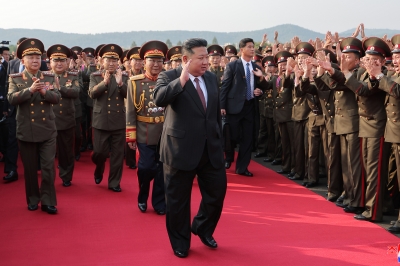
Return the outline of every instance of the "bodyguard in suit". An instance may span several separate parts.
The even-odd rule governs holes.
[[[69,187],[71,184],[74,168],[74,146],[75,124],[75,99],[79,98],[80,86],[77,72],[68,72],[67,58],[71,57],[71,50],[63,45],[57,44],[47,48],[47,55],[50,60],[51,72],[58,77],[60,86],[59,90],[61,97],[58,104],[53,104],[53,110],[56,117],[57,139],[59,173],[59,177],[63,180],[63,187]]]
[[[93,100],[93,119],[92,124],[93,130],[94,144],[93,153],[91,157],[93,162],[96,166],[94,174],[95,183],[100,184],[103,178],[104,169],[106,160],[110,152],[110,146],[111,144],[110,166],[110,170],[108,178],[108,188],[115,192],[121,192],[120,181],[121,181],[124,155],[125,133],[125,114],[124,97],[126,99],[128,74],[123,74],[118,67],[118,62],[123,53],[122,48],[115,44],[107,44],[100,49],[99,54],[103,61],[104,70],[92,73],[90,77],[89,95]]]
[[[6,49],[10,49],[7,47],[0,47],[0,110],[4,109],[6,94],[7,96],[6,85],[7,73],[8,63],[5,58],[1,55],[3,50]],[[4,114],[0,114],[0,119],[2,119],[0,123],[0,152],[4,155],[6,155],[7,147],[7,143],[8,131],[7,126],[4,120],[3,119]]]
[[[262,71],[255,63],[251,61],[255,54],[254,41],[248,37],[240,41],[239,46],[242,57],[235,61],[228,64],[225,69],[220,95],[221,103],[221,114],[226,117],[230,125],[232,138],[233,141],[239,143],[239,152],[236,164],[236,173],[245,176],[254,176],[248,169],[251,157],[253,146],[255,133],[260,129],[255,126],[259,124],[259,117],[258,96],[262,95],[263,91],[268,85],[264,78]],[[233,158],[227,158],[225,167],[229,168]]]
[[[54,161],[56,150],[56,140],[57,132],[52,104],[57,104],[60,98],[59,87],[60,89],[59,81],[52,73],[39,71],[41,60],[41,56],[45,50],[43,44],[40,40],[34,39],[26,39],[17,47],[17,56],[25,66],[25,70],[21,73],[10,75],[8,97],[10,104],[17,106],[17,113],[16,117],[17,123],[17,137],[19,141],[19,147],[21,151],[21,157],[24,167],[26,195],[28,210],[32,211],[37,209],[40,201],[42,210],[52,214],[58,212],[54,205],[57,205],[55,189],[54,185],[55,173]],[[40,156],[41,170],[41,185],[39,190],[37,172],[37,168],[38,156]]]
[[[139,188],[138,203],[138,207],[142,213],[147,210],[147,202],[149,195],[150,187],[150,183],[154,178],[152,193],[152,205],[157,214],[161,215],[165,215],[165,199],[163,173],[163,168],[162,164],[159,160],[159,155],[157,149],[157,145],[159,141],[163,127],[164,117],[164,108],[157,106],[154,102],[153,93],[158,75],[162,71],[163,59],[168,50],[168,46],[164,43],[159,41],[149,41],[140,48],[140,56],[144,61],[146,70],[144,74],[132,76],[128,82],[127,101],[126,132],[126,139],[130,150],[136,150],[136,145],[139,150],[138,173]]]
[[[165,107],[165,121],[160,143],[160,159],[164,165],[164,176],[167,207],[166,212],[166,222],[169,238],[175,255],[182,258],[187,256],[190,246],[191,232],[199,237],[206,246],[216,249],[217,245],[213,235],[221,214],[226,190],[227,183],[223,155],[220,105],[217,79],[215,75],[208,71],[208,53],[206,49],[207,41],[203,39],[187,39],[182,46],[182,55],[183,67],[159,73],[154,95],[155,105]],[[190,202],[193,180],[196,175],[202,196],[202,200],[197,214],[190,225]]]

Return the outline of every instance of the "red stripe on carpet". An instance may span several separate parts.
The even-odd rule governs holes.
[[[8,184],[0,183],[0,197],[2,201],[0,225],[0,265],[189,265],[367,265],[397,265],[397,254],[387,254],[388,246],[397,246],[399,239],[373,223],[358,221],[338,207],[305,188],[270,170],[254,162],[248,167],[256,176],[249,178],[234,174],[234,164],[228,171],[228,189],[223,214],[214,236],[219,245],[218,250],[211,250],[203,245],[196,236],[192,236],[192,244],[188,259],[179,259],[173,255],[165,227],[165,216],[157,216],[150,206],[148,213],[142,214],[137,207],[137,186],[136,171],[124,167],[124,174],[121,185],[123,193],[114,193],[107,189],[107,175],[100,185],[95,185],[93,178],[94,165],[90,161],[89,152],[84,152],[80,161],[76,163],[73,185],[68,188],[62,187],[61,180],[57,177],[56,184],[59,214],[52,216],[40,211],[30,212],[26,209],[22,166],[19,167],[20,181]],[[200,199],[200,193],[195,182],[192,200],[192,215],[196,213]]]

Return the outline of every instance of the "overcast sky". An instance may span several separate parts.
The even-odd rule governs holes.
[[[400,30],[400,24],[395,19],[400,9],[400,0],[332,0],[328,1],[318,0],[282,0],[278,1],[260,0],[256,1],[248,0],[180,0],[143,0],[139,1],[133,0],[74,0],[58,1],[38,0],[34,1],[20,0],[5,0],[0,15],[0,28],[18,28],[41,29],[74,33],[92,33],[121,32],[147,30],[157,31],[172,30],[186,30],[228,32],[257,30],[287,23],[293,24],[322,33],[328,30],[341,32],[355,27],[361,22],[365,23],[365,28],[374,29],[387,29]],[[70,10],[64,9],[70,6]]]

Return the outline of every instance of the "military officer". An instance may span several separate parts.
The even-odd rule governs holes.
[[[122,56],[123,51],[121,47],[115,44],[107,44],[100,49],[99,54],[102,60],[103,70],[92,73],[90,77],[89,95],[93,100],[93,119],[92,123],[93,131],[93,152],[91,157],[93,162],[96,166],[94,174],[95,183],[100,184],[103,178],[104,169],[106,160],[109,155],[111,144],[110,166],[110,170],[108,178],[108,188],[115,192],[121,192],[120,182],[122,175],[122,168],[124,156],[125,130],[125,114],[124,99],[126,96],[128,75],[123,73],[118,67],[118,62]]]
[[[51,72],[58,77],[60,85],[60,90],[61,97],[58,104],[53,104],[53,110],[56,117],[57,138],[56,141],[58,149],[58,155],[59,175],[63,182],[63,186],[67,187],[71,186],[71,184],[74,168],[74,138],[76,122],[75,119],[75,99],[79,98],[80,85],[77,72],[68,72],[67,58],[71,56],[71,50],[63,45],[57,44],[47,48],[47,55],[50,60]]]
[[[165,71],[170,70],[172,69],[171,62],[172,61],[167,61],[169,60],[165,61],[164,60],[163,67]]]
[[[175,69],[181,66],[182,61],[181,46],[174,46],[169,49],[166,55],[166,59],[171,62],[171,69]]]
[[[124,52],[123,50],[123,59],[122,57],[121,61],[123,65],[123,70],[127,72],[128,74],[128,76],[131,68],[130,61],[131,60],[126,57],[128,56],[126,56],[129,50],[125,50]]]
[[[43,43],[37,39],[26,39],[17,47],[17,56],[25,66],[25,70],[20,73],[10,75],[9,84],[8,99],[9,103],[17,107],[17,136],[21,157],[23,163],[25,180],[26,198],[28,206],[28,210],[33,211],[38,209],[39,202],[41,202],[41,209],[46,212],[53,214],[57,212],[56,205],[57,205],[55,188],[54,184],[55,176],[55,171],[54,162],[56,150],[56,140],[57,132],[52,104],[56,104],[60,101],[59,83],[52,73],[39,71],[41,64],[41,56],[44,50]],[[40,155],[41,175],[41,186],[38,185],[37,164]]]
[[[131,68],[129,74],[130,78],[131,76],[135,76],[143,73],[143,60],[140,58],[139,53],[140,47],[132,47],[128,52],[126,56],[129,58],[131,66]]]
[[[210,65],[209,70],[217,76],[218,84],[219,88],[221,88],[223,75],[224,74],[224,70],[220,65],[221,57],[224,53],[224,51],[222,47],[218,45],[212,45],[207,48],[207,49],[209,56],[209,63]]]
[[[168,50],[167,44],[159,41],[149,41],[140,48],[140,57],[145,63],[145,73],[131,77],[128,85],[127,106],[126,129],[126,140],[131,148],[135,148],[136,145],[139,150],[138,175],[139,186],[138,207],[142,213],[147,210],[147,200],[149,195],[150,183],[154,178],[152,196],[152,205],[157,214],[161,215],[165,215],[165,196],[164,187],[163,166],[159,159],[159,155],[157,151],[157,145],[162,132],[164,119],[164,109],[155,105],[153,97],[153,93],[158,75],[162,71],[163,59]]]
[[[400,34],[399,34],[392,37],[391,41],[394,47],[392,51],[392,61],[394,68],[394,73],[390,76],[381,76],[379,79],[379,88],[387,93],[385,101],[385,105],[387,116],[386,126],[384,135],[385,141],[393,144],[392,147],[394,151],[395,157],[395,162],[397,166],[397,180],[400,185],[400,121],[400,54]],[[397,220],[394,225],[388,228],[388,231],[396,234],[400,233],[400,212]]]
[[[232,56],[237,56],[237,52],[238,54],[236,47],[232,45],[226,45],[224,48],[225,54],[225,56],[229,61]]]

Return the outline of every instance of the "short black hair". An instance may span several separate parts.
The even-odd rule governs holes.
[[[254,44],[254,43],[253,39],[249,38],[245,38],[241,40],[240,40],[239,44],[239,48],[242,48],[246,46],[246,44],[250,42]]]
[[[182,47],[182,54],[185,55],[189,55],[193,54],[193,53],[192,49],[198,47],[207,47],[207,42],[205,39],[199,38],[192,38],[183,42]]]

